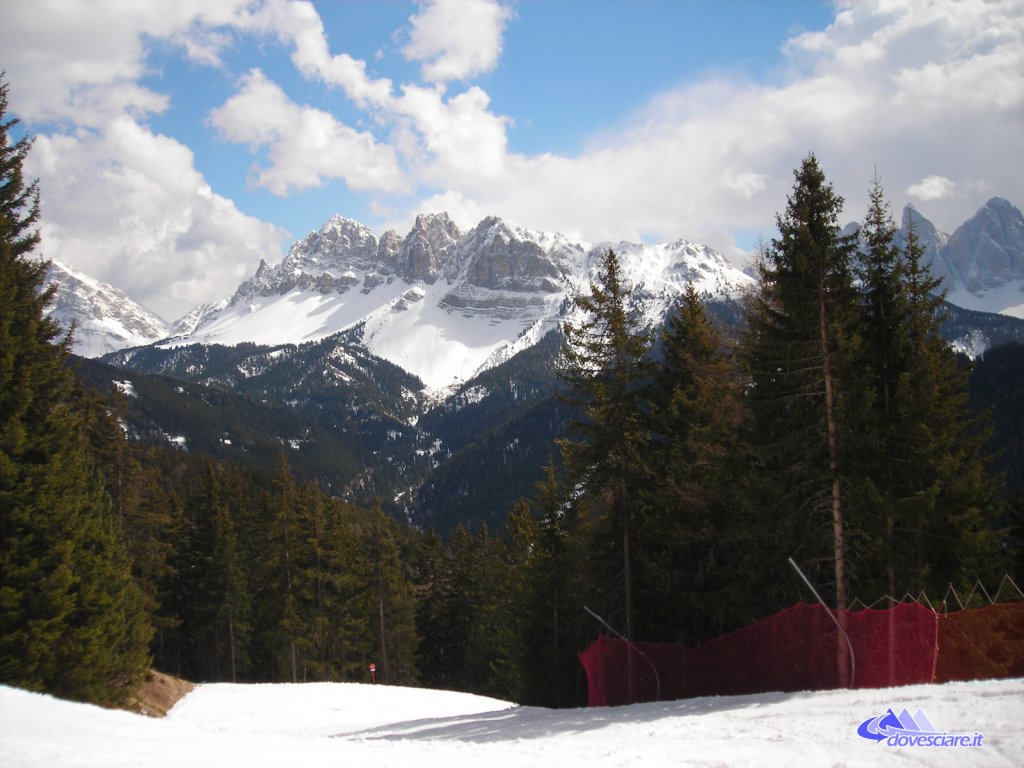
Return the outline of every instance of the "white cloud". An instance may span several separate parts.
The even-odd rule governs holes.
[[[270,149],[271,164],[257,173],[257,183],[278,194],[318,185],[326,177],[343,178],[351,188],[391,192],[419,185],[463,188],[467,194],[489,183],[505,171],[508,119],[490,112],[490,97],[476,85],[450,95],[443,84],[423,85],[407,82],[395,93],[391,79],[370,77],[365,63],[344,53],[331,54],[320,17],[309,3],[269,0],[241,23],[248,31],[271,34],[292,47],[292,62],[304,76],[341,87],[352,102],[371,116],[379,133],[386,134],[388,143],[367,131],[355,134],[327,114],[292,104],[279,87],[249,75],[237,95],[211,115],[211,121],[227,139]],[[512,13],[497,3],[461,0],[453,6],[443,2],[423,5],[421,13],[411,18],[413,48],[430,61],[424,68],[450,73],[451,77],[427,77],[431,82],[468,77],[493,67],[500,53],[502,29]],[[302,126],[313,137],[297,135],[296,126]],[[318,153],[308,152],[311,139]]]
[[[455,186],[471,191],[491,183],[504,173],[507,155],[506,119],[489,112],[489,96],[481,88],[474,87],[446,100],[440,89],[408,85],[403,87],[402,96],[393,103],[392,108],[397,119],[408,119],[405,149],[406,156],[415,159],[421,181],[442,186]]]
[[[322,110],[294,104],[279,86],[271,82],[257,69],[242,78],[238,93],[210,114],[210,122],[229,140],[247,144],[254,149],[267,148],[270,162],[268,167],[257,169],[255,184],[283,197],[293,190],[316,187],[333,178],[342,179],[352,189],[396,192],[406,189],[395,152],[391,147],[378,143],[371,133],[356,131]]]
[[[454,169],[425,200],[432,203],[454,198],[462,209],[492,211],[545,229],[580,230],[591,240],[634,234],[660,238],[707,236],[724,249],[733,247],[722,231],[773,232],[774,214],[783,207],[792,182],[792,170],[810,150],[817,154],[830,180],[847,200],[845,219],[862,218],[872,169],[877,168],[896,207],[901,207],[900,190],[931,196],[926,214],[940,226],[951,230],[984,203],[983,193],[1024,198],[1024,182],[1012,158],[1024,156],[1024,6],[1020,0],[945,2],[936,0],[842,0],[834,23],[826,30],[795,38],[786,47],[792,66],[787,80],[770,86],[719,79],[695,82],[653,97],[646,107],[599,132],[579,156],[515,156],[493,142],[494,166],[503,170],[486,185],[474,186]],[[955,188],[925,181],[938,163],[946,177],[963,180]]]
[[[40,250],[42,257],[57,258],[93,276],[116,285],[166,319],[173,320],[198,303],[223,298],[264,258],[271,262],[279,257],[282,233],[272,226],[241,213],[231,201],[214,193],[195,168],[191,151],[170,137],[156,135],[125,115],[96,130],[79,131],[74,134],[38,134],[25,170],[40,179],[43,241]]]
[[[749,200],[766,189],[767,177],[763,174],[748,172],[735,173],[727,171],[723,180],[726,187],[731,190],[741,199]]]
[[[147,71],[145,37],[161,38],[182,46],[193,60],[208,63],[219,62],[219,52],[230,38],[215,28],[235,20],[248,0],[180,0],[170,3],[128,2],[121,0],[91,0],[87,3],[58,0],[36,0],[21,13],[3,12],[0,27],[0,49],[5,52],[4,64],[19,114],[30,121],[55,121],[94,127],[125,113],[142,118],[167,108],[167,97],[139,84],[139,80]]]
[[[951,197],[956,191],[956,183],[949,179],[938,175],[930,175],[906,189],[906,194],[922,201],[931,201],[940,200]]]
[[[241,17],[238,22],[239,27],[251,33],[273,37],[293,46],[292,63],[304,76],[321,80],[328,84],[342,87],[349,98],[362,108],[385,104],[391,99],[392,83],[387,78],[373,78],[368,75],[365,63],[345,53],[331,55],[321,19],[312,3],[299,0],[264,0],[251,14]]]
[[[512,17],[512,11],[495,0],[425,0],[421,5],[421,11],[410,19],[411,29],[409,42],[402,51],[409,60],[422,63],[422,78],[431,83],[443,83],[455,80],[464,80],[489,71],[496,65],[501,53],[505,25]]]

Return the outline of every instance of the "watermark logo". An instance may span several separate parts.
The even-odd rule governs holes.
[[[890,707],[884,714],[865,720],[857,730],[858,736],[892,747],[981,747],[984,737],[982,733],[957,733],[941,731],[934,726],[922,710],[918,709],[913,716],[905,709],[897,716]]]

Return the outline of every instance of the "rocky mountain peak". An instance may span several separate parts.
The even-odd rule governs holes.
[[[132,300],[119,289],[85,275],[58,261],[51,261],[45,282],[56,286],[55,298],[47,308],[46,313],[66,329],[74,325],[73,352],[85,357],[96,357],[123,348],[149,344],[168,336],[168,325],[156,315]]]
[[[397,255],[396,268],[397,274],[407,281],[422,281],[432,285],[454,252],[462,233],[446,212],[438,214],[421,214],[416,217],[413,228],[404,240]]]
[[[1024,216],[1022,212],[1003,198],[993,198],[950,236],[945,251],[946,262],[959,276],[968,292],[975,294],[985,291],[999,288],[1013,281],[1024,280]]]
[[[498,217],[492,216],[484,219],[463,238],[458,249],[462,255],[462,277],[471,285],[492,290],[519,291],[551,293],[562,289],[559,284],[560,272],[542,241],[543,235],[522,228],[512,227]]]

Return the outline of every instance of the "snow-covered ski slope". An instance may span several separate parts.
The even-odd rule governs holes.
[[[63,701],[0,686],[0,766],[7,768],[119,768],[123,766],[211,768],[350,768],[362,766],[378,768],[502,768],[506,766],[554,766],[561,768],[696,766],[799,766],[1024,766],[1024,679],[882,689],[706,698],[611,708],[560,710],[520,707],[492,699],[444,691],[347,684],[263,685],[200,685],[160,720]],[[859,725],[892,709],[894,713],[922,711],[938,731],[984,736],[979,747],[890,746],[858,736]]]

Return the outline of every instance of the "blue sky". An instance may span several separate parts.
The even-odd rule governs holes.
[[[877,168],[896,213],[909,201],[942,228],[950,231],[996,194],[1021,204],[1024,187],[1018,159],[1024,155],[1024,2],[1018,0],[661,1],[657,0],[464,0],[300,2],[296,0],[186,0],[155,2],[43,0],[0,5],[0,69],[7,69],[12,110],[37,139],[28,166],[43,188],[43,254],[118,286],[169,320],[200,303],[225,297],[264,260],[278,262],[289,245],[336,213],[364,222],[379,233],[390,227],[405,232],[417,212],[447,210],[465,230],[490,213],[532,228],[559,231],[588,241],[689,239],[710,244],[737,262],[773,231],[774,214],[784,206],[794,167],[812,150],[847,203],[844,220],[862,219],[868,183]]]

